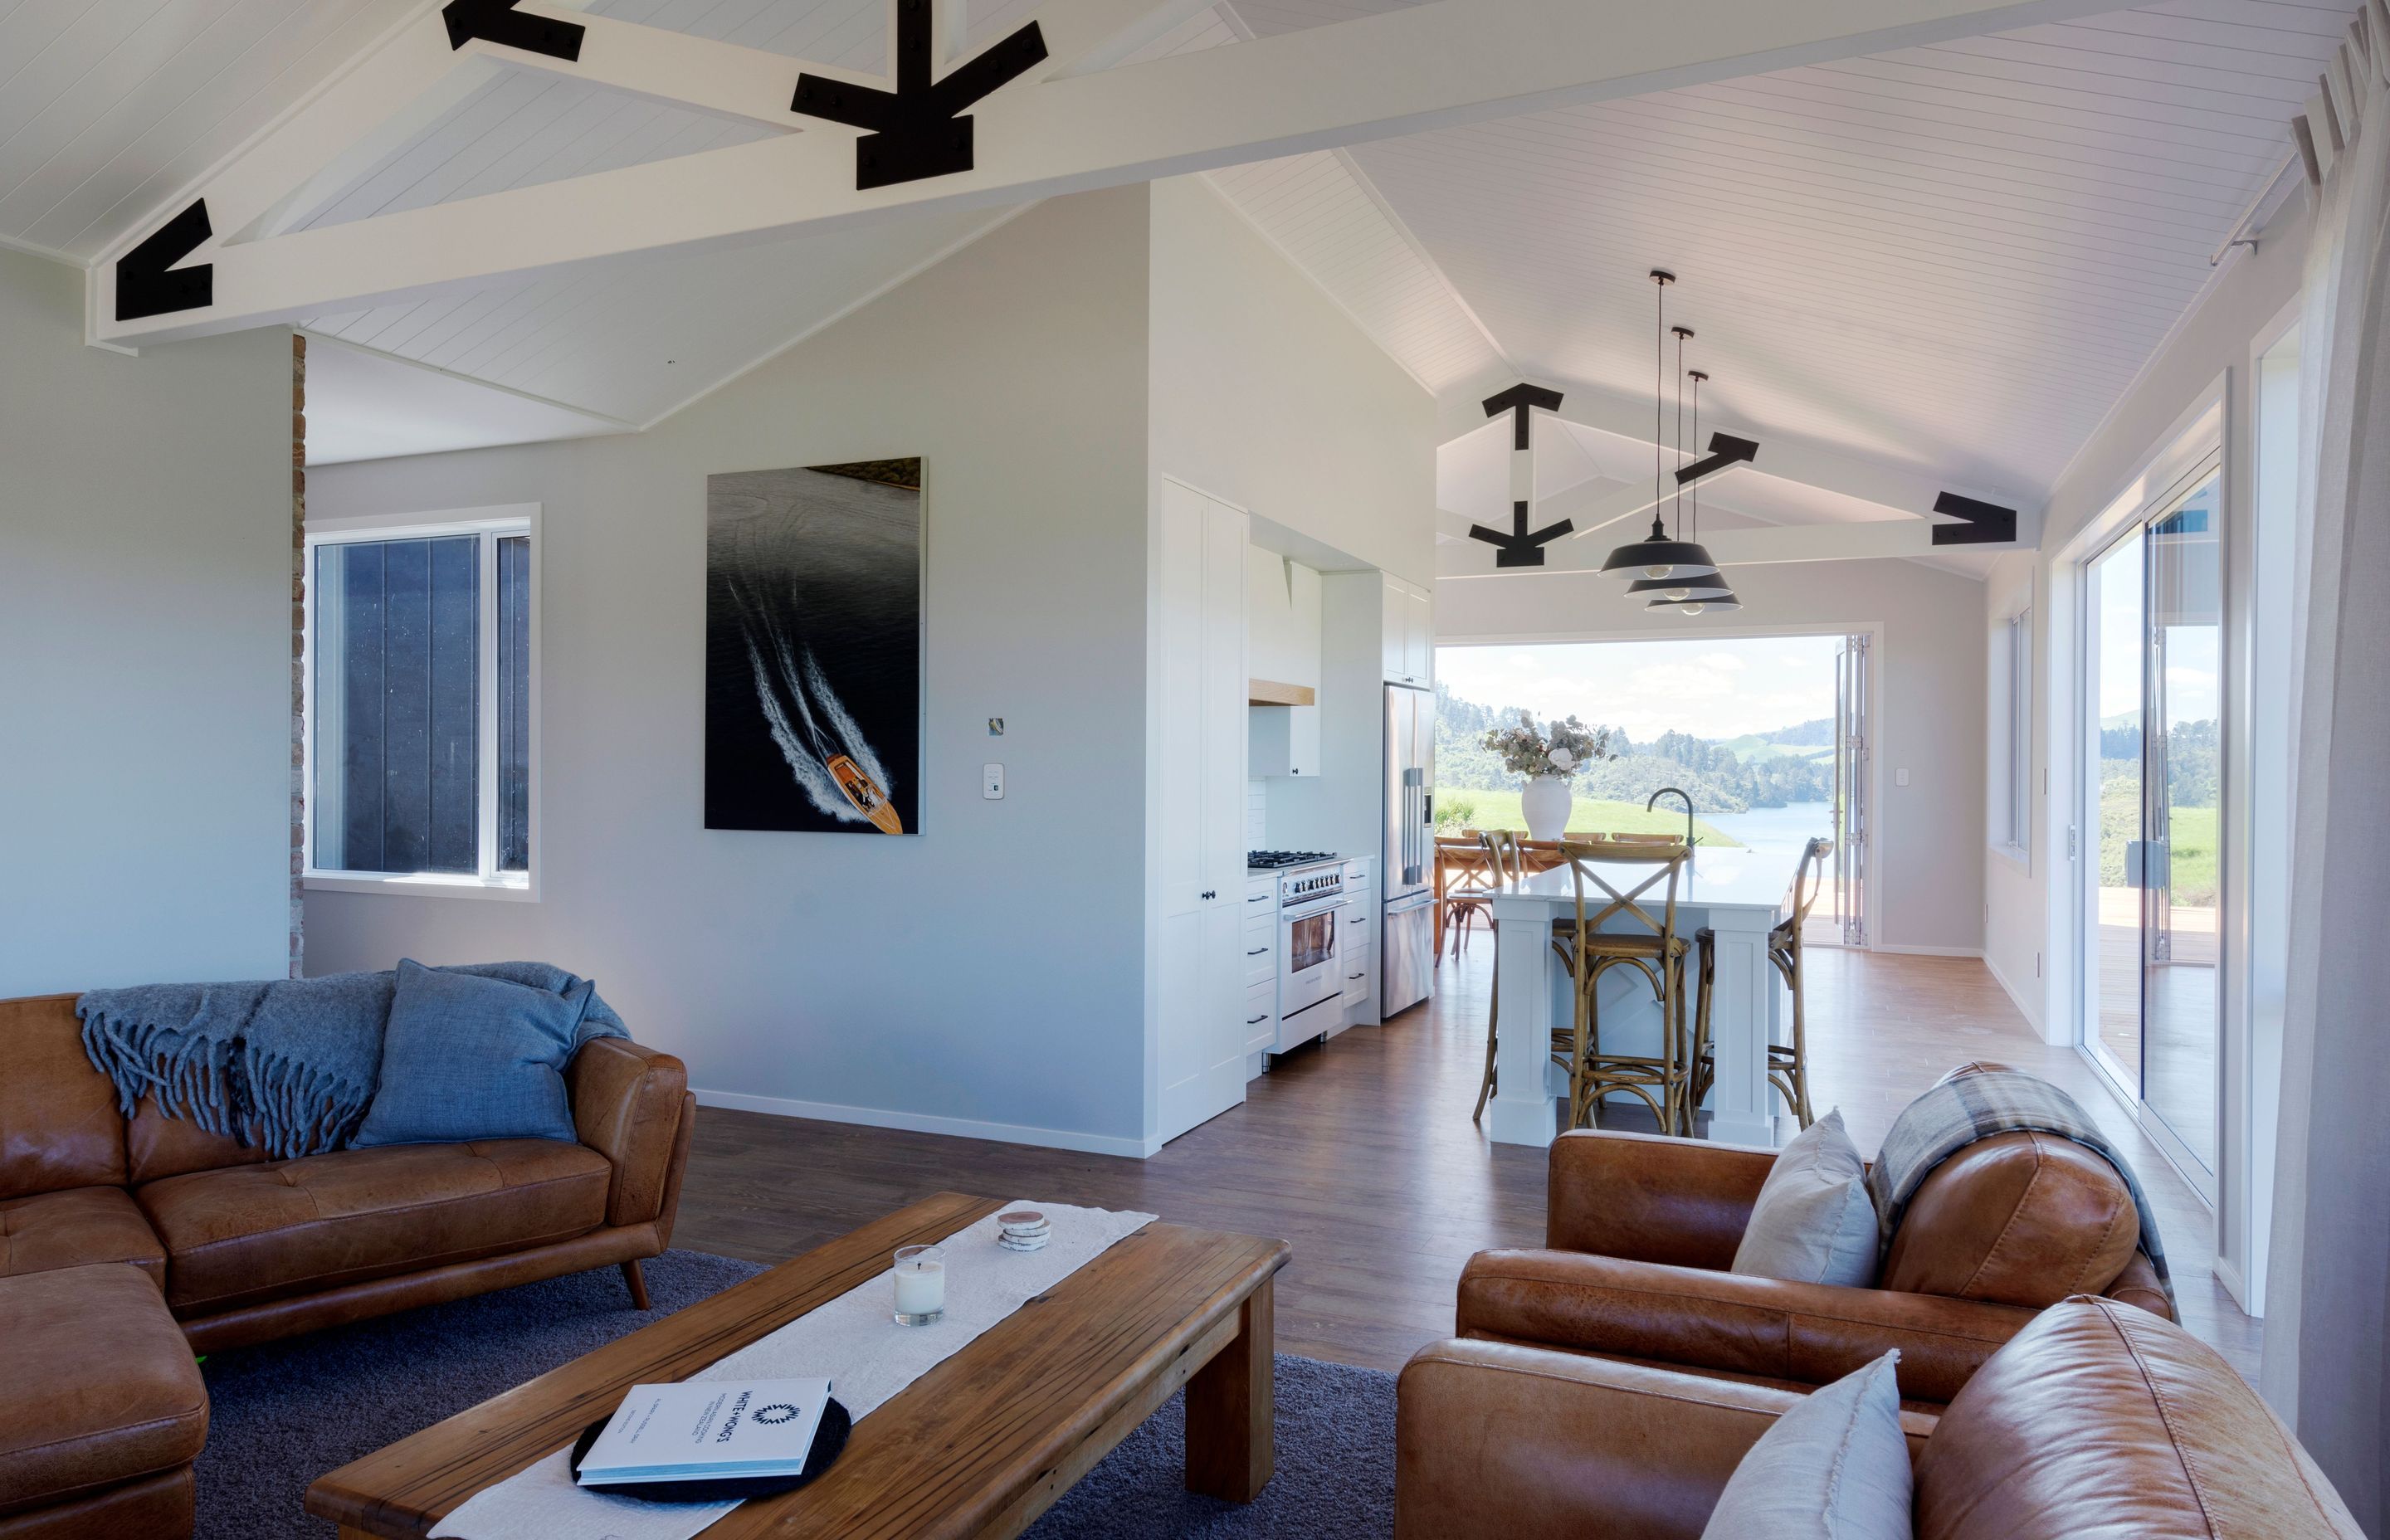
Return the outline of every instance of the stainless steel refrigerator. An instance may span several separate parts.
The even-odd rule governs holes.
[[[1379,936],[1381,976],[1380,1007],[1381,1020],[1430,997],[1433,994],[1433,790],[1434,699],[1427,689],[1390,685],[1385,689],[1383,761],[1386,824],[1381,874],[1382,914]]]

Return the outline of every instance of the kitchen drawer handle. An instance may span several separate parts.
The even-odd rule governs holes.
[[[1264,948],[1249,950],[1245,955],[1249,956],[1254,956],[1263,955],[1270,949],[1266,947]]]
[[[1250,896],[1245,902],[1253,903],[1268,902],[1270,895],[1266,894]]]
[[[1268,1019],[1266,1012],[1263,1015],[1249,1019],[1247,1023],[1249,1026],[1257,1024]]]
[[[1365,972],[1358,972],[1352,975],[1348,976],[1348,982],[1357,981],[1365,977]]]

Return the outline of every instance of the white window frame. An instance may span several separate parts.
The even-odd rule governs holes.
[[[304,540],[302,676],[303,886],[309,891],[375,892],[538,901],[541,868],[541,505],[533,503],[341,519],[308,520]],[[316,571],[319,546],[474,534],[488,536],[481,544],[479,687],[477,873],[379,873],[317,868],[314,850],[316,773]],[[527,872],[497,870],[497,752],[496,548],[499,536],[528,536],[528,613]]]
[[[2006,687],[2004,739],[2006,765],[2004,806],[1998,810],[2005,826],[1996,848],[2020,861],[2029,861],[2032,837],[2033,771],[2032,759],[2033,718],[2033,610],[2029,605],[2006,620],[2004,638]]]

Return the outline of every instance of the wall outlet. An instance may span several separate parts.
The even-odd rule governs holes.
[[[988,763],[983,766],[983,795],[984,800],[1002,800],[1005,795],[1005,766],[998,763]]]
[[[1895,768],[1895,785],[1899,787],[1906,787],[1909,785],[1910,781],[1909,770],[1905,767]]]

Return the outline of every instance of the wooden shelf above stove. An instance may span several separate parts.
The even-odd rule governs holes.
[[[1249,680],[1249,706],[1311,706],[1316,704],[1316,691],[1313,687],[1255,678]]]

